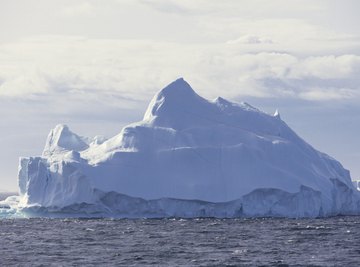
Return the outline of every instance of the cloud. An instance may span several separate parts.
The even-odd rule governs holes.
[[[218,1],[214,0],[199,0],[195,1],[189,0],[140,0],[139,2],[162,12],[178,11],[184,15],[208,15],[220,17],[251,17],[252,19],[262,17],[260,18],[277,17],[288,17],[288,14],[303,14],[311,12],[325,11],[324,6],[320,5],[309,0],[302,1],[294,0],[290,6],[286,0],[277,0],[276,4],[263,0],[243,0],[240,2],[237,0]]]
[[[63,8],[62,7],[61,13],[66,16],[72,17],[81,16],[92,16],[96,14],[96,9],[94,5],[92,3],[88,2],[80,2],[82,3],[78,3],[71,5],[67,6]]]
[[[210,98],[220,95],[231,98],[242,96],[293,98],[301,98],[315,101],[338,100],[358,97],[359,84],[360,56],[350,54],[338,56],[309,56],[303,57],[283,52],[258,52],[258,48],[245,44],[229,45],[225,43],[219,44],[182,44],[144,40],[92,39],[77,37],[68,37],[54,36],[46,38],[44,37],[25,40],[17,44],[0,46],[0,97],[27,98],[41,97],[41,95],[55,95],[66,98],[66,94],[75,94],[90,99],[95,96],[113,96],[126,106],[135,101],[146,101],[158,90],[176,78],[183,76],[203,95]],[[107,97],[98,97],[99,101],[109,104]]]
[[[266,38],[253,35],[244,35],[246,36],[242,36],[234,40],[231,40],[227,41],[227,44],[239,44],[237,43],[246,44],[272,44],[273,42],[270,38]]]
[[[49,89],[49,85],[43,75],[39,73],[26,73],[20,74],[11,77],[3,77],[3,81],[0,84],[0,96],[15,97],[21,97],[25,95],[40,94],[47,93]]]
[[[175,1],[167,0],[169,1],[153,0],[139,0],[140,3],[148,6],[158,11],[166,13],[185,14],[189,13],[190,9],[185,5],[184,7],[183,3],[178,3]]]
[[[354,55],[347,55],[337,56],[331,55],[329,56],[325,56],[309,57],[301,61],[292,71],[291,76],[298,78],[309,76],[316,77],[323,79],[345,79],[355,77],[360,73],[360,56]]]
[[[311,89],[299,93],[299,97],[306,100],[313,100],[311,101],[318,100],[318,101],[339,100],[350,99],[359,98],[360,94],[360,89],[338,88],[311,88]]]

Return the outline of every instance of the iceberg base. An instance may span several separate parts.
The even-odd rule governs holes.
[[[321,192],[317,191],[302,185],[298,193],[290,193],[282,190],[269,188],[257,189],[239,199],[227,202],[223,202],[217,203],[198,200],[189,200],[169,198],[163,198],[152,200],[147,200],[115,192],[103,192],[99,190],[94,190],[94,194],[96,201],[93,203],[77,203],[62,207],[46,207],[34,205],[20,208],[21,213],[31,217],[82,217],[101,218],[105,217],[118,218],[167,218],[171,217],[192,218],[206,217],[229,218],[270,217],[305,218],[311,218],[344,215],[360,215],[360,194],[338,180],[333,179],[333,198],[330,202],[326,202],[323,198]],[[2,204],[5,205],[6,201]]]

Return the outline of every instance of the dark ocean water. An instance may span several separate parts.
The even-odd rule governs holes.
[[[0,266],[168,266],[274,266],[360,266],[360,217],[353,217],[338,217],[323,219],[210,219],[139,219],[135,220],[89,219],[0,219]]]

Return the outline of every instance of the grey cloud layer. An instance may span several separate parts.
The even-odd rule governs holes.
[[[258,51],[262,49],[271,48],[272,44],[257,44],[252,45],[235,43],[183,45],[172,43],[135,40],[104,40],[77,38],[52,37],[43,42],[41,38],[28,40],[17,44],[0,46],[0,97],[33,97],[37,95],[71,92],[81,92],[88,93],[83,96],[91,98],[92,94],[113,95],[121,96],[123,102],[130,103],[135,100],[144,101],[168,82],[180,76],[184,76],[209,97],[215,97],[221,93],[229,98],[243,95],[265,97],[283,97],[302,98],[314,101],[353,98],[359,97],[360,56],[350,55],[307,56],[303,57],[284,52]]]

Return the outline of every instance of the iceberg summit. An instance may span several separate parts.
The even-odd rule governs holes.
[[[266,114],[246,103],[233,103],[220,97],[211,102],[198,95],[182,77],[162,89],[151,101],[142,121],[128,125],[117,135],[107,140],[101,137],[87,138],[75,134],[65,125],[57,125],[48,136],[42,157],[20,158],[18,182],[19,188],[18,210],[28,214],[58,216],[125,217],[129,218],[148,217],[253,217],[259,216],[298,217],[311,217],[360,214],[360,192],[354,187],[349,173],[339,162],[309,145],[288,127],[277,112],[273,115]]]

